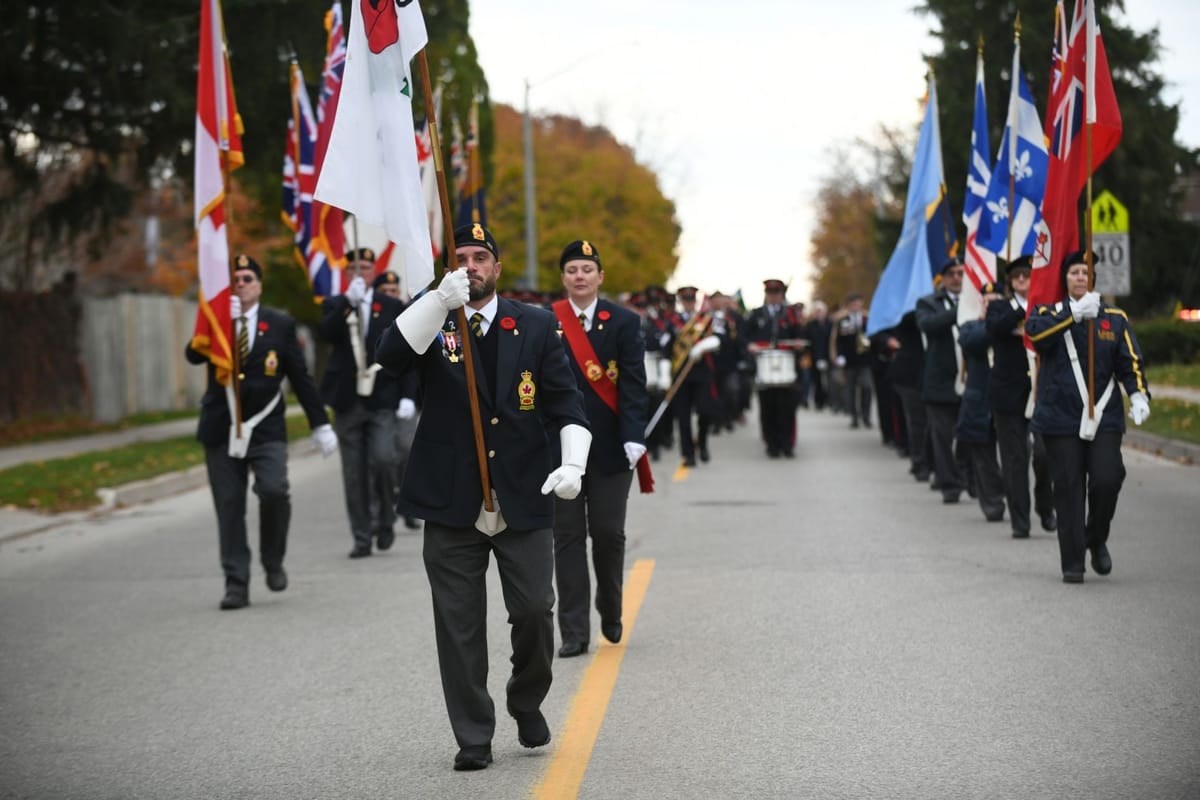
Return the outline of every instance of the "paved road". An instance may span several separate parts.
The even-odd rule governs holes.
[[[1014,542],[1006,524],[988,524],[974,505],[942,506],[939,496],[916,484],[871,431],[848,431],[843,418],[801,414],[799,459],[767,462],[748,429],[713,440],[714,460],[675,482],[660,465],[658,493],[631,501],[629,560],[654,559],[652,577],[578,795],[584,798],[1180,798],[1200,796],[1200,539],[1195,470],[1127,450],[1128,477],[1113,535],[1114,575],[1071,587],[1059,582],[1056,541],[1047,533]],[[37,798],[526,798],[554,759],[573,696],[593,656],[559,663],[546,710],[557,738],[550,749],[529,752],[517,745],[514,723],[500,715],[493,768],[469,775],[450,771],[454,747],[440,695],[419,536],[402,536],[389,554],[350,562],[336,463],[309,456],[292,462],[295,514],[288,563],[293,585],[284,595],[269,594],[256,574],[251,609],[217,612],[221,584],[209,495],[201,490],[0,544],[0,796]],[[493,696],[502,698],[508,641],[495,583],[490,628]]]

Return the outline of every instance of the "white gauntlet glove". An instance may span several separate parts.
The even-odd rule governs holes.
[[[702,339],[691,347],[689,354],[689,360],[696,360],[705,354],[717,350],[720,346],[720,339],[715,334]]]
[[[337,437],[330,424],[324,424],[319,426],[312,431],[312,439],[321,452],[323,457],[328,457],[332,455],[337,451],[338,443]]]
[[[415,352],[423,355],[443,325],[447,312],[462,307],[469,300],[469,281],[466,269],[457,269],[445,274],[436,290],[427,293],[414,302],[400,314],[395,323],[398,330]]]
[[[631,470],[635,468],[638,462],[647,451],[646,445],[634,442],[626,442],[622,445]]]
[[[1073,318],[1077,322],[1086,319],[1093,319],[1097,317],[1100,309],[1100,295],[1096,292],[1088,292],[1078,300],[1070,300],[1070,306]]]
[[[235,321],[242,316],[242,311],[240,297],[231,293],[230,302],[230,311],[231,319]]]
[[[560,440],[562,455],[562,465],[549,474],[541,489],[542,494],[549,494],[552,490],[560,498],[566,500],[574,499],[580,493],[592,436],[589,430],[579,425],[571,424],[563,427],[560,432]]]
[[[362,277],[355,277],[351,282],[344,293],[347,299],[355,309],[361,304],[367,289],[365,281]]]
[[[1141,392],[1136,392],[1129,396],[1130,404],[1129,416],[1136,425],[1140,426],[1150,416],[1150,410],[1149,401],[1145,394]]]

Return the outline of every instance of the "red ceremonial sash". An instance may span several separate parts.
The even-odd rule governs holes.
[[[572,355],[589,385],[599,398],[618,416],[618,395],[616,385],[612,380],[606,380],[605,372],[579,319],[572,312],[569,301],[561,300],[552,304],[552,308],[568,341]],[[648,458],[644,453],[636,464],[640,493],[653,493],[654,483]]]

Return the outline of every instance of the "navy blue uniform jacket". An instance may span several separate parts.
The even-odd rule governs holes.
[[[597,304],[588,338],[604,373],[598,379],[602,381],[614,381],[617,388],[617,415],[608,406],[592,388],[571,351],[569,340],[565,335],[561,341],[567,351],[572,372],[582,393],[586,412],[593,437],[587,467],[588,474],[609,475],[630,470],[623,446],[625,442],[643,443],[648,405],[641,317],[602,298]]]
[[[541,485],[557,465],[550,439],[566,424],[588,425],[581,396],[556,329],[556,318],[548,311],[502,298],[488,334],[498,336],[494,395],[480,358],[482,345],[473,341],[473,359],[490,477],[504,518],[511,529],[524,530],[552,527],[554,494],[541,495]],[[393,324],[382,334],[376,353],[377,362],[399,374],[416,368],[423,393],[423,408],[396,511],[451,527],[472,528],[482,506],[482,491],[471,421],[456,311],[447,316],[440,333],[422,354],[417,354]]]
[[[249,419],[259,412],[279,393],[282,380],[286,376],[301,405],[312,429],[329,422],[315,384],[307,369],[298,341],[293,317],[282,311],[260,305],[257,316],[258,324],[253,346],[241,366],[242,419]],[[185,350],[186,359],[193,364],[208,363],[208,382],[202,403],[196,439],[207,446],[228,445],[231,420],[225,389],[216,379],[214,367],[204,355],[192,349],[190,345]],[[250,445],[273,441],[286,442],[285,402],[281,400],[275,407],[254,429]]]
[[[352,408],[357,397],[357,365],[354,358],[347,319],[351,309],[350,303],[343,294],[327,298],[322,305],[322,317],[319,329],[321,334],[333,347],[321,384],[321,395],[325,403],[336,411],[344,411]],[[404,379],[384,369],[377,374],[372,395],[362,398],[366,408],[373,411],[384,409],[396,410],[402,396],[415,400],[417,395],[415,374],[409,374]],[[373,292],[372,309],[365,338],[364,351],[366,366],[374,364],[376,351],[381,334],[390,327],[405,306],[400,300]]]
[[[1071,335],[1075,345],[1085,386],[1087,378],[1087,320],[1075,324],[1067,301],[1052,305],[1039,305],[1026,321],[1026,331],[1041,358],[1035,411],[1029,428],[1041,434],[1078,436],[1084,409],[1086,388],[1081,396],[1064,338]],[[1100,399],[1110,378],[1122,384],[1129,394],[1140,391],[1150,397],[1144,373],[1141,351],[1125,313],[1117,307],[1102,307],[1094,326],[1095,398]],[[1124,407],[1116,386],[1100,417],[1098,432],[1125,432]]]
[[[992,410],[1007,414],[1024,414],[1031,386],[1029,363],[1022,333],[1025,316],[1025,310],[1012,298],[992,300],[987,308],[986,323],[988,332],[991,338],[994,356],[989,399]]]

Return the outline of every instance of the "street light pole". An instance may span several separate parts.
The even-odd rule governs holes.
[[[538,287],[538,271],[535,188],[532,123],[529,97],[530,83],[527,78],[525,82],[523,128],[525,208],[525,240],[526,246],[525,289],[535,291]]]

